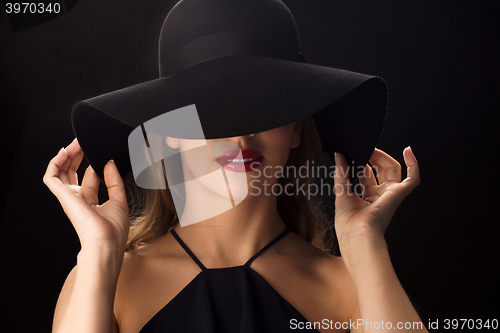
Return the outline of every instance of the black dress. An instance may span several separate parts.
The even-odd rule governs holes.
[[[265,279],[250,267],[251,262],[268,248],[285,236],[291,230],[287,228],[248,260],[244,265],[224,268],[206,268],[196,257],[179,237],[172,228],[171,233],[187,253],[198,265],[202,271],[182,290],[167,304],[141,329],[140,333],[174,332],[193,333],[262,333],[297,332],[292,323],[304,322],[308,321],[289,303],[273,289]],[[314,329],[300,329],[299,331],[319,332]]]

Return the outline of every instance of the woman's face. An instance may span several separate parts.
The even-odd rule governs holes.
[[[298,146],[300,142],[300,130],[299,121],[287,125],[259,133],[228,138],[209,140],[189,140],[166,137],[166,143],[172,148],[180,150],[183,167],[184,179],[190,186],[195,186],[196,191],[203,191],[209,195],[226,198],[230,189],[230,196],[235,202],[239,203],[250,195],[261,195],[266,193],[271,194],[270,186],[276,182],[279,173],[285,165],[288,158],[290,149]],[[186,182],[186,196],[189,196]],[[219,176],[215,175],[216,170]]]

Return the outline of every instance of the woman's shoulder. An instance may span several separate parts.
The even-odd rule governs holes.
[[[264,256],[260,262],[256,262],[256,269],[273,287],[279,293],[299,310],[309,320],[328,318],[339,320],[348,320],[355,309],[356,303],[356,294],[351,277],[341,257],[334,256],[321,250],[294,233],[290,233]],[[298,294],[296,290],[302,290]]]
[[[185,251],[179,246],[170,232],[168,232],[158,238],[150,242],[125,253],[124,256],[122,273],[128,273],[128,271],[135,271],[138,269],[154,269],[160,261],[163,268],[175,268],[190,262],[186,256]]]
[[[173,244],[174,238],[168,233],[156,240],[124,254],[123,262],[117,286],[115,300],[115,314],[119,327],[133,328],[138,328],[136,332],[160,309],[167,303],[199,273],[199,268]]]
[[[320,273],[323,272],[329,276],[333,273],[336,275],[348,273],[345,266],[343,259],[340,257],[332,255],[318,248],[295,233],[291,232],[289,236],[284,238],[281,244],[278,243],[275,250],[278,255],[288,259],[291,262],[296,262],[298,266],[308,266],[314,272]]]
[[[151,242],[141,246],[124,254],[123,262],[119,280],[122,285],[129,287],[133,285],[136,287],[142,285],[142,282],[148,281],[151,282],[168,276],[171,281],[178,275],[192,275],[199,272],[198,266],[187,256],[181,247],[177,246],[174,237],[169,233],[167,233]]]

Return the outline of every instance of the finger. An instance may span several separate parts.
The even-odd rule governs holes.
[[[379,200],[373,205],[378,207],[382,211],[386,211],[392,214],[394,213],[399,205],[404,199],[419,183],[420,179],[417,161],[410,147],[407,147],[403,152],[404,159],[406,164],[408,168],[408,176],[402,183],[395,185],[391,191],[383,194],[392,196],[392,199],[386,200]]]
[[[377,186],[378,185],[374,174],[372,168],[368,165],[366,165],[362,173],[358,174],[358,178],[361,184],[365,187]]]
[[[76,172],[81,161],[81,158],[83,158],[83,152],[80,159],[80,155],[79,157],[81,151],[80,147],[76,138],[65,148],[67,154],[67,158],[65,162],[60,166],[59,171],[60,172],[59,177],[64,184],[78,185],[78,178]]]
[[[75,137],[73,140],[66,148],[67,151],[74,151],[76,152],[81,149],[80,148],[79,143],[77,138]]]
[[[73,157],[66,173],[68,177],[68,180],[69,184],[74,185],[78,185],[78,176],[77,171],[79,167],[84,155],[80,148],[78,153],[74,156]]]
[[[386,153],[376,147],[370,158],[370,161],[374,167],[378,174],[378,180],[380,184],[387,182],[401,182],[401,166],[399,162]]]
[[[60,180],[62,184],[68,185],[69,183],[69,179],[67,173],[64,171],[60,171],[58,175],[58,177]]]
[[[43,178],[43,181],[52,192],[57,195],[56,192],[61,184],[62,186],[62,182],[59,177],[60,173],[60,167],[64,164],[67,159],[67,153],[65,149],[61,148],[58,153],[49,163]]]
[[[403,151],[403,155],[407,169],[407,177],[402,183],[409,191],[408,193],[412,191],[420,182],[420,177],[419,166],[416,158],[410,146],[409,146]]]
[[[59,167],[59,172],[62,173],[66,173],[71,163],[71,158],[70,160],[69,155],[66,149],[65,148],[66,154],[66,159]]]
[[[374,202],[378,197],[378,185],[374,174],[372,168],[367,164],[364,169],[362,174],[358,175],[358,178],[362,187],[364,191],[362,199],[369,202]]]
[[[86,170],[82,181],[81,188],[83,198],[88,204],[93,205],[98,205],[98,197],[99,181],[100,181],[98,177],[90,165]]]
[[[123,180],[113,160],[110,160],[106,165],[104,169],[104,180],[107,188],[110,201],[116,200],[126,205],[127,203],[126,195]]]

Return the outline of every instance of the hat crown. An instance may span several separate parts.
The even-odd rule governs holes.
[[[296,23],[291,13],[284,3],[279,0],[181,0],[172,9],[165,20],[161,31],[159,45],[159,56],[160,78],[179,73],[199,63],[213,59],[229,56],[240,55],[262,55],[300,62],[300,43]]]

